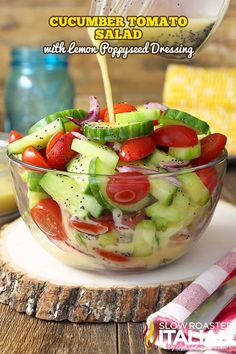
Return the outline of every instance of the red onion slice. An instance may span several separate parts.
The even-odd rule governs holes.
[[[147,168],[136,166],[119,166],[118,165],[117,170],[122,173],[129,172],[137,172],[148,175],[151,174],[157,174],[159,171],[159,169],[153,169]]]
[[[73,122],[75,124],[79,126],[80,126],[86,123],[93,122],[97,121],[99,117],[100,107],[100,105],[96,97],[95,96],[91,96],[89,97],[90,103],[90,108],[88,114],[84,119],[80,120],[77,119],[72,117],[66,116],[66,118]]]
[[[180,161],[166,162],[160,162],[160,167],[161,167],[170,171],[175,171],[177,169],[188,166],[190,163],[189,159],[184,161]]]
[[[161,177],[162,176],[158,177],[174,185],[179,188],[183,185],[182,184],[176,177],[168,176],[170,177],[165,176]]]
[[[162,111],[166,111],[168,108],[168,107],[164,105],[157,102],[146,102],[144,105],[145,108],[148,109],[158,109]]]
[[[75,135],[75,138],[82,140],[88,140],[84,135],[78,132],[74,132],[72,131],[71,133],[74,137]]]

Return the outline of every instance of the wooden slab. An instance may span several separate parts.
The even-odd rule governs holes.
[[[19,312],[23,312],[41,319],[58,321],[67,320],[74,322],[106,322],[113,321],[117,322],[144,321],[148,315],[172,300],[195,277],[235,245],[236,215],[236,207],[221,201],[218,206],[212,222],[205,234],[186,256],[172,264],[153,271],[138,273],[110,273],[106,272],[100,273],[82,271],[66,266],[55,259],[40,247],[34,240],[23,221],[19,219],[2,230],[0,237],[0,302],[8,304]]]

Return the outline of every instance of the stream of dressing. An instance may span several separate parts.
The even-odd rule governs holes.
[[[157,42],[162,46],[178,46],[182,44],[185,46],[192,46],[196,52],[207,39],[213,29],[214,25],[216,22],[216,18],[190,18],[189,21],[188,26],[184,28],[176,27],[167,27],[163,28],[159,27],[155,28],[142,28],[143,34],[143,38],[138,41],[112,41],[116,45],[143,45],[146,41]],[[105,94],[108,110],[110,122],[115,122],[114,114],[112,91],[108,70],[106,55],[101,56],[98,52],[96,55],[100,67],[103,80]],[[88,33],[93,44],[98,48],[100,44],[100,41],[94,39],[94,28],[88,28]],[[177,57],[180,59],[186,59],[188,55]],[[176,58],[176,56],[169,54],[168,57]]]
[[[98,53],[99,54],[96,54],[98,62],[100,67],[103,80],[105,94],[106,100],[109,115],[109,119],[110,123],[115,121],[114,116],[113,100],[112,93],[111,84],[109,75],[108,70],[106,55],[103,56]],[[93,44],[98,47],[100,43],[100,42],[94,39],[94,28],[88,28],[88,33]]]

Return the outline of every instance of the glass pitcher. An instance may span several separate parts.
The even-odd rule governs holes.
[[[167,46],[174,47],[182,45],[194,48],[195,55],[203,45],[219,26],[229,5],[230,0],[198,0],[196,1],[186,0],[102,0],[93,0],[91,7],[90,14],[98,16],[121,16],[125,17],[130,16],[186,16],[188,19],[188,24],[186,28],[176,27],[142,27],[143,35],[142,40],[130,41],[123,41],[122,45],[143,45],[146,41],[157,42],[162,46]],[[173,54],[167,56],[171,58],[186,59],[186,55]]]

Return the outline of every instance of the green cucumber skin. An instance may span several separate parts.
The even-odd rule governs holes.
[[[61,131],[64,131],[64,126],[60,118],[58,118],[46,126],[37,131],[26,136],[8,145],[8,151],[9,155],[14,154],[19,154],[23,152],[27,147],[31,146],[39,150],[45,148],[51,136]]]
[[[140,123],[134,123],[122,125],[117,124],[115,125],[109,125],[105,123],[92,123],[84,124],[84,131],[83,129],[84,134],[88,139],[101,142],[111,142],[122,141],[133,138],[141,136],[145,136],[151,134],[153,131],[153,121],[148,121]]]
[[[179,148],[170,147],[168,151],[168,154],[179,160],[192,160],[199,157],[201,154],[201,146],[200,141],[198,144],[192,147],[187,147],[183,148],[177,147]]]
[[[154,121],[154,120],[158,120],[160,116],[160,110],[156,109],[151,109],[153,110],[145,110],[129,112],[121,113],[116,114],[116,122],[120,124],[134,123],[141,122],[145,122],[149,120]]]
[[[161,117],[159,123],[163,125],[178,124],[183,124],[188,126],[194,129],[199,134],[208,134],[210,130],[208,123],[195,117],[188,113],[174,109],[167,109]]]
[[[69,121],[65,116],[69,116],[73,118],[82,119],[86,117],[87,116],[87,112],[83,110],[73,109],[67,109],[67,110],[56,112],[45,117],[36,123],[29,129],[28,134],[30,134],[42,128],[59,118],[61,119],[63,124],[65,124],[65,131],[69,131],[77,127],[74,123]]]

